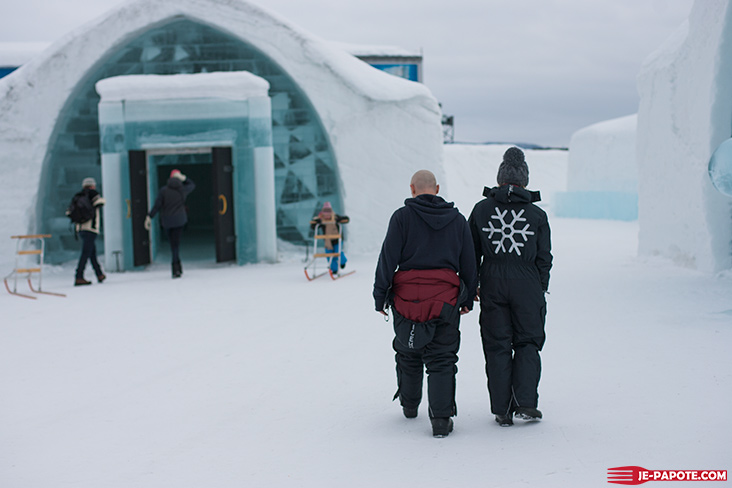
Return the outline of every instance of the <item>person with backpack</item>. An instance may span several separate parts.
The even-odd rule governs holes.
[[[152,219],[160,211],[162,225],[167,232],[169,240],[172,258],[172,278],[179,278],[182,274],[182,265],[180,259],[179,248],[184,226],[188,221],[185,203],[186,198],[195,188],[195,183],[178,169],[173,169],[165,186],[160,189],[153,207],[147,215],[144,223],[145,229],[150,230],[152,225]]]
[[[88,177],[82,181],[82,190],[74,195],[66,213],[74,224],[76,233],[81,237],[82,243],[81,254],[76,271],[74,286],[90,285],[91,281],[85,280],[84,275],[87,262],[89,260],[100,284],[106,279],[97,258],[95,242],[100,230],[100,208],[106,203],[96,188],[96,182],[94,178]]]

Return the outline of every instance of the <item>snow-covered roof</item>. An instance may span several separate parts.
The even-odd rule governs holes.
[[[332,41],[331,44],[338,48],[343,50],[354,56],[369,57],[422,57],[422,51],[411,51],[397,46],[381,45],[368,45],[344,43]]]
[[[173,75],[136,75],[120,76],[104,79],[96,83],[96,89],[103,101],[184,99],[193,98],[223,98],[233,100],[245,100],[252,97],[267,97],[270,84],[266,80],[248,72],[219,72],[215,73],[181,74]]]

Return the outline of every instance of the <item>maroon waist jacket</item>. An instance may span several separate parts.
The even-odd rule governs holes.
[[[456,307],[460,286],[460,279],[456,272],[450,269],[434,269],[422,270],[414,269],[405,271],[397,271],[394,276],[392,286],[394,297],[394,306],[397,312],[406,318],[415,322],[424,322],[439,317],[445,302]]]

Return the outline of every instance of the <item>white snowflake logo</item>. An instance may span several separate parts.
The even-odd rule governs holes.
[[[494,226],[494,222],[489,222],[489,227],[483,227],[481,230],[489,233],[489,238],[493,238],[496,233],[498,238],[490,242],[496,246],[493,253],[497,254],[500,252],[507,253],[516,252],[520,257],[521,253],[520,248],[524,247],[524,243],[528,241],[528,235],[534,235],[535,232],[528,230],[530,226],[527,222],[521,230],[516,227],[521,222],[526,222],[526,218],[522,217],[525,209],[521,209],[518,213],[511,209],[512,222],[508,223],[506,217],[509,210],[501,212],[499,208],[495,207],[496,213],[490,217],[500,222],[500,226]],[[523,242],[517,242],[516,235],[523,237]],[[510,243],[510,247],[506,250],[506,244]]]

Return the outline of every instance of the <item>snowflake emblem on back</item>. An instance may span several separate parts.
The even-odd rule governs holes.
[[[499,252],[510,253],[515,251],[517,255],[521,256],[521,249],[528,240],[528,235],[534,235],[534,232],[529,230],[530,226],[527,222],[520,230],[517,225],[522,222],[526,222],[526,218],[522,217],[526,209],[522,209],[518,212],[510,209],[512,221],[508,222],[507,215],[510,210],[504,210],[502,213],[499,208],[495,206],[495,214],[491,215],[491,219],[498,221],[496,227],[492,221],[488,223],[489,227],[483,227],[481,231],[489,233],[489,238],[498,237],[490,242],[495,246],[494,253],[499,255]],[[524,241],[518,242],[517,236],[521,237]],[[505,249],[509,243],[511,247]]]

